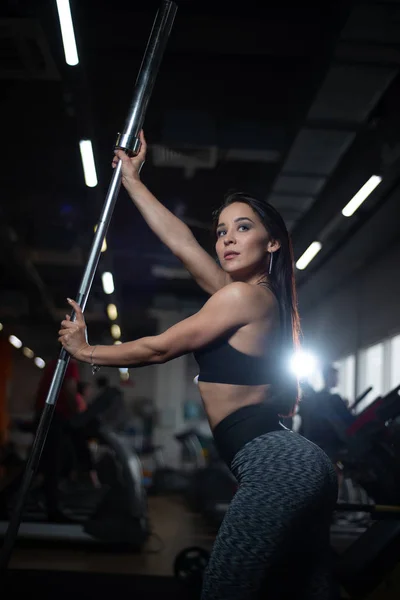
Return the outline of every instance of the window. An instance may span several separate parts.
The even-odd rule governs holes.
[[[354,355],[350,355],[334,364],[338,369],[338,385],[337,390],[344,400],[345,399],[349,401],[350,405],[354,402],[355,386],[355,368],[356,364]]]
[[[335,362],[335,366],[338,370],[338,383],[337,392],[345,399],[349,400],[351,406],[354,402],[355,397],[365,392],[368,387],[372,386],[372,389],[358,405],[355,411],[357,414],[365,409],[380,396],[384,396],[400,384],[400,334],[394,337],[386,339],[360,351],[357,357],[350,355]],[[358,371],[357,376],[357,388],[355,393],[355,382],[356,366]]]
[[[400,384],[400,335],[398,335],[390,340],[390,390],[391,390]]]
[[[324,382],[321,370],[320,368],[316,368],[308,377],[308,382],[312,387],[315,391],[319,391],[323,389],[324,385]]]
[[[384,343],[379,343],[360,352],[360,366],[358,386],[358,394],[362,394],[368,387],[372,386],[372,390],[366,397],[357,407],[357,413],[364,409],[379,396],[384,393]]]

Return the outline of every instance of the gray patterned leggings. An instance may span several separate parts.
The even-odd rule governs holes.
[[[239,484],[238,490],[231,503],[218,533],[204,577],[201,600],[252,600],[264,598],[268,600],[335,600],[338,596],[338,591],[332,577],[329,535],[333,510],[337,499],[337,478],[331,462],[321,449],[298,434],[287,430],[270,432],[256,438],[248,443],[237,453],[232,462],[231,469]]]

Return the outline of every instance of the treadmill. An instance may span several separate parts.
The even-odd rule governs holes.
[[[80,513],[74,514],[74,519],[78,523],[58,524],[45,521],[43,514],[41,522],[39,513],[32,513],[29,522],[29,504],[27,508],[25,520],[21,522],[16,543],[23,542],[69,543],[82,545],[124,547],[137,550],[141,548],[150,535],[147,507],[147,498],[143,482],[142,466],[139,458],[135,452],[128,437],[103,427],[100,432],[100,436],[103,442],[112,449],[118,465],[119,476],[116,484],[97,493],[97,501],[94,505],[89,502]],[[8,521],[4,520],[0,522],[0,539],[3,539],[8,527]]]

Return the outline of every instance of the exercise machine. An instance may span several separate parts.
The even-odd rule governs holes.
[[[400,506],[392,505],[351,505],[346,507],[347,510],[368,511],[373,520],[370,526],[340,555],[336,557],[335,571],[342,588],[351,599],[364,600],[375,598],[381,600],[400,597],[399,559],[400,553]],[[380,588],[382,593],[384,587],[394,595],[389,597],[384,593],[378,594]],[[393,573],[397,571],[396,588],[397,592],[395,592]]]
[[[378,398],[359,414],[353,424],[346,430],[347,442],[340,459],[345,471],[366,490],[376,503],[383,504],[396,504],[400,501],[400,428],[397,419],[400,414],[400,386],[397,386],[386,395]]]
[[[71,511],[77,523],[59,524],[51,523],[38,519],[36,514],[32,517],[27,513],[19,531],[18,540],[40,540],[45,542],[58,541],[66,541],[78,543],[101,544],[108,547],[126,547],[135,551],[140,550],[150,535],[150,530],[147,507],[147,496],[144,488],[141,461],[133,449],[130,439],[103,426],[98,433],[98,445],[106,447],[108,455],[113,457],[113,466],[107,465],[108,473],[107,482],[100,491],[95,491],[96,498],[92,506],[86,505],[86,510],[77,515],[77,510]],[[5,519],[0,524],[0,537],[4,536],[8,523]],[[67,499],[65,508],[72,510]],[[10,498],[12,505],[12,494]]]
[[[166,465],[163,455],[163,450],[162,446],[154,446],[152,449],[153,462],[155,466],[151,476],[152,482],[147,492],[152,495],[167,494],[185,494],[191,484],[193,473],[205,466],[206,462],[202,449],[198,434],[195,429],[186,429],[173,435],[175,439],[181,446],[181,451],[182,459],[180,467],[176,468]]]
[[[207,460],[203,459],[203,463],[198,465],[191,473],[189,484],[186,490],[185,496],[187,503],[191,510],[200,513],[211,526],[218,528],[222,521],[237,488],[237,481],[226,464],[220,457],[211,439],[209,440],[207,451]],[[193,444],[202,452],[202,447],[199,434],[196,430],[191,430]]]

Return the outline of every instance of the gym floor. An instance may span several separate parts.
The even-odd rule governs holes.
[[[58,600],[87,598],[87,591],[97,600],[108,599],[129,593],[137,600],[154,600],[170,596],[177,600],[199,600],[199,589],[183,585],[174,578],[174,561],[178,553],[185,548],[195,546],[210,551],[215,537],[215,531],[208,528],[201,516],[189,512],[184,500],[176,496],[148,496],[149,516],[153,534],[141,552],[112,552],[91,544],[77,545],[70,542],[57,543],[39,542],[18,542],[14,548],[7,575],[1,582],[1,596],[6,599],[37,591],[43,600],[53,600],[56,594]],[[332,526],[332,543],[337,552],[343,552],[361,533],[360,529]]]
[[[141,553],[98,551],[95,546],[82,546],[82,548],[66,544],[62,548],[60,545],[28,544],[16,543],[9,566],[12,570],[46,570],[144,575],[169,577],[173,575],[173,565],[176,555],[183,549],[190,546],[199,546],[210,551],[216,533],[208,529],[201,516],[188,512],[184,500],[174,496],[168,497],[148,497],[148,503],[150,522],[153,533]]]

